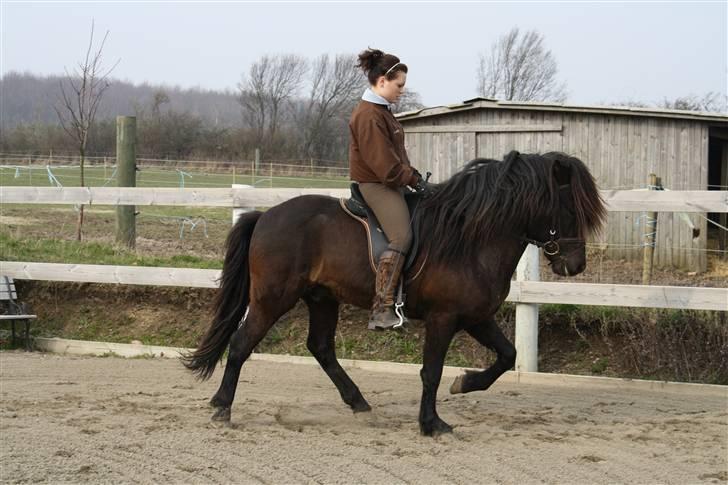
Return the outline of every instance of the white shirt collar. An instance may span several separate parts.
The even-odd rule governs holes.
[[[387,100],[383,97],[377,94],[368,87],[364,92],[361,99],[365,101],[371,102],[373,103],[387,106],[389,110],[391,110],[392,104]]]

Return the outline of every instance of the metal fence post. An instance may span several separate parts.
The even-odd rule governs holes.
[[[538,304],[532,304],[516,303],[515,344],[517,354],[515,370],[525,372],[538,372]],[[516,269],[517,281],[540,281],[539,260],[540,251],[538,247],[529,244],[523,254]]]

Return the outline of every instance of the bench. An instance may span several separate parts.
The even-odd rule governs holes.
[[[24,303],[18,303],[17,298],[17,293],[13,279],[7,276],[0,276],[0,321],[10,321],[12,326],[12,343],[15,344],[16,340],[16,329],[15,325],[17,321],[25,321],[25,332],[24,334],[26,350],[31,350],[31,344],[29,332],[30,320],[37,318],[37,316],[30,313]]]

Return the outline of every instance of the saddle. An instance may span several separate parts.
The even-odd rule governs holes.
[[[370,264],[372,269],[376,274],[377,263],[381,254],[388,248],[389,242],[380,225],[374,213],[365,201],[359,189],[358,183],[351,183],[351,197],[347,199],[340,199],[340,205],[345,212],[363,225],[367,234]],[[415,226],[417,219],[412,217],[413,225],[411,229],[413,237],[412,243],[404,264],[403,274],[412,266],[417,256],[419,244],[418,232]],[[421,194],[413,193],[405,193],[405,198],[411,218],[421,198]]]

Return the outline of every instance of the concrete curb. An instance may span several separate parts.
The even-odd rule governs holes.
[[[508,371],[497,381],[515,384],[553,385],[568,387],[588,386],[593,388],[653,391],[683,394],[687,396],[696,394],[723,397],[728,401],[728,386],[704,384],[626,379],[592,376]],[[135,344],[126,344],[51,338],[34,338],[34,347],[42,351],[60,354],[131,357],[179,358],[183,353],[195,350],[191,349]],[[378,361],[339,359],[343,368],[385,373],[419,375],[421,365]],[[319,366],[314,357],[252,353],[250,360],[258,361]],[[465,372],[466,368],[445,366],[443,370],[443,377],[453,378]]]

